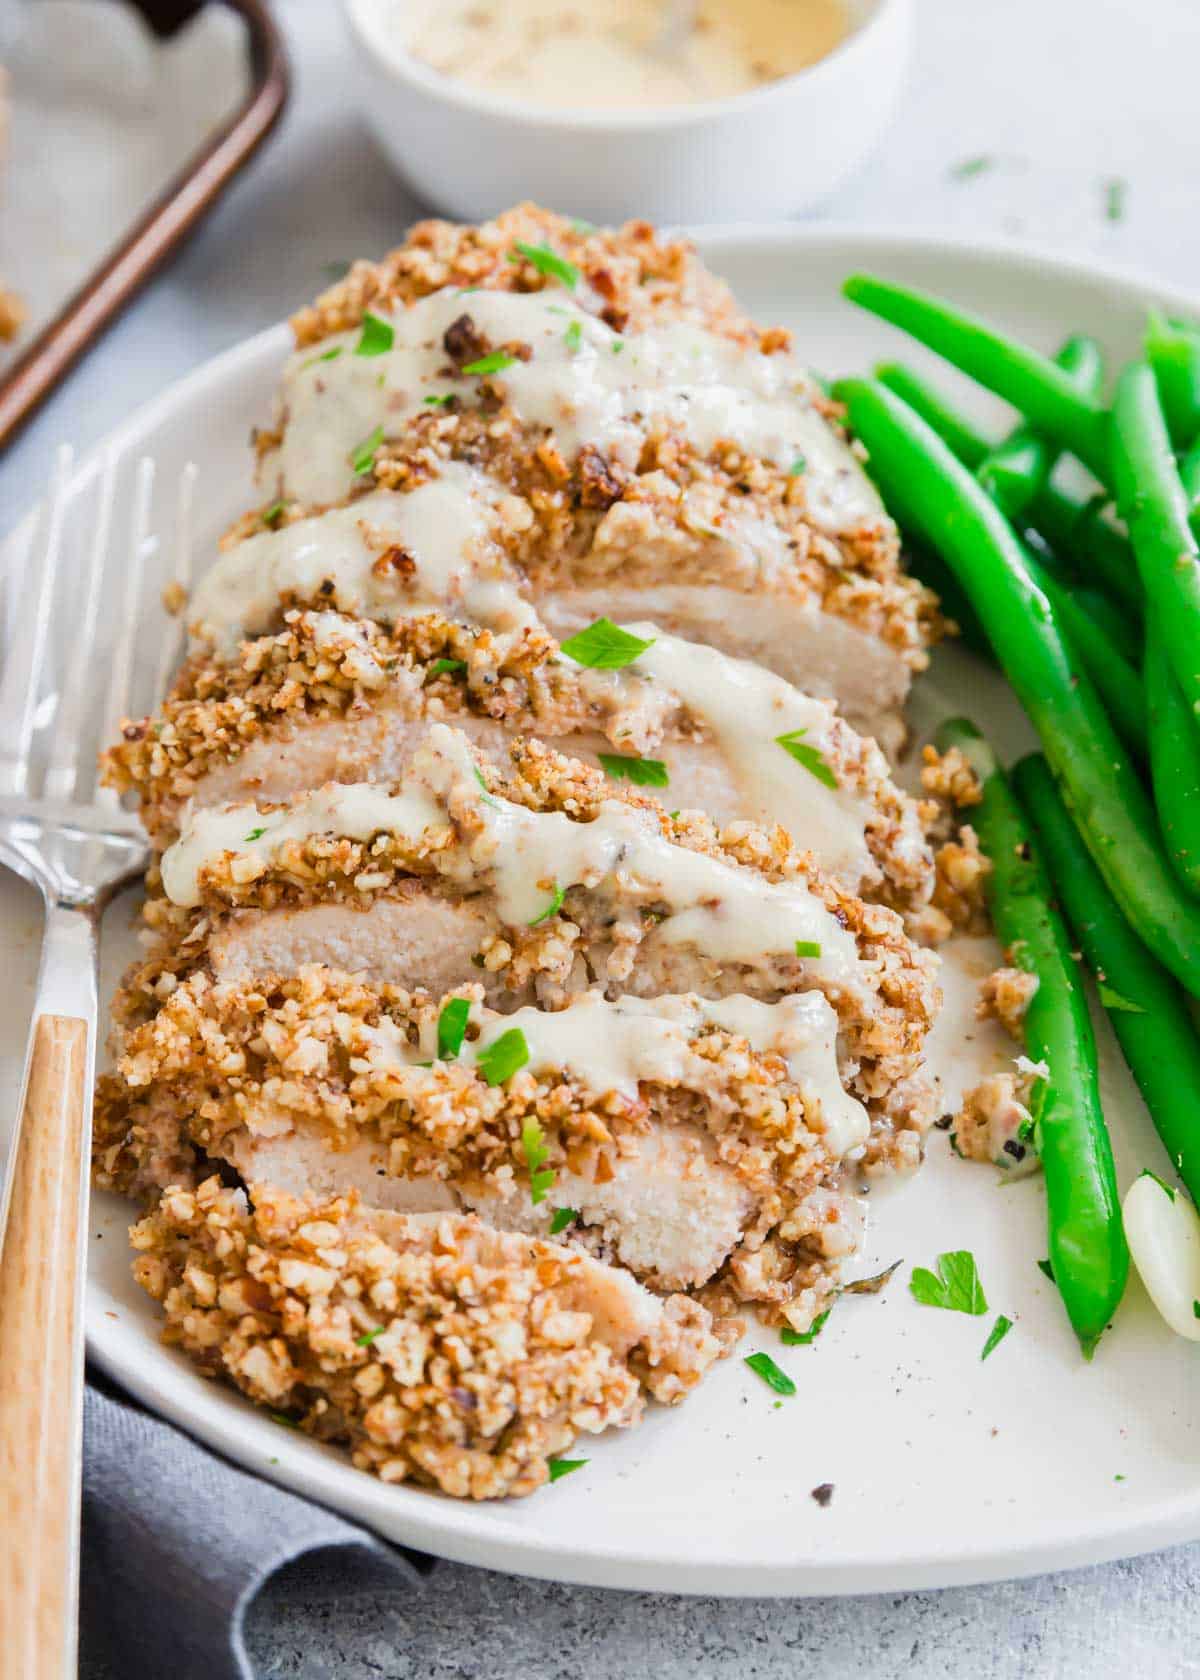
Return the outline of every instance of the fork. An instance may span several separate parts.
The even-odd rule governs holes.
[[[84,756],[83,740],[112,741],[128,709],[144,563],[156,546],[149,527],[155,464],[146,458],[136,466],[127,546],[112,540],[120,454],[110,449],[90,478],[73,475],[73,454],[61,450],[26,575],[29,593],[11,623],[0,703],[0,861],[41,889],[45,910],[42,952],[20,1101],[15,1119],[0,1115],[0,1596],[6,1627],[0,1643],[0,1680],[64,1680],[76,1672],[83,1365],[83,1301],[101,913],[114,893],[144,870],[150,852],[139,821],[110,789],[96,786],[94,756]],[[90,482],[92,528],[83,576],[59,582],[65,535]],[[105,575],[115,557],[125,564],[115,592],[118,632],[106,685],[99,679],[98,644]],[[181,481],[176,547],[176,576],[185,571],[193,468]],[[52,619],[70,658],[62,685],[56,689],[48,653]],[[55,603],[67,585],[79,612]],[[164,645],[158,675],[169,667],[173,636]]]

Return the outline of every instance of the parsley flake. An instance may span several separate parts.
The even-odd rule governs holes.
[[[795,953],[799,958],[820,958],[822,949],[820,942],[801,940],[796,940],[795,945]]]
[[[437,1058],[444,1061],[456,1058],[462,1047],[471,1007],[470,999],[459,997],[448,1001],[440,1011],[437,1027]]]
[[[797,729],[775,737],[776,743],[780,745],[799,763],[827,787],[836,790],[838,785],[835,775],[826,763],[818,749],[804,742],[802,738],[807,734],[807,729]]]
[[[1106,220],[1117,224],[1124,219],[1126,205],[1127,183],[1123,178],[1113,177],[1104,182],[1104,204]]]
[[[797,1391],[795,1382],[776,1363],[769,1354],[760,1351],[744,1358],[744,1363],[770,1387],[776,1392],[787,1397],[793,1396]]]
[[[1056,1282],[1051,1261],[1047,1258],[1037,1262],[1037,1266],[1052,1283]]]
[[[1151,1178],[1168,1197],[1174,1203],[1177,1193],[1174,1187],[1170,1186],[1149,1169],[1144,1169],[1139,1176]]]
[[[553,1483],[565,1476],[587,1465],[589,1461],[584,1459],[576,1460],[571,1460],[559,1457],[548,1461],[549,1481]]]
[[[455,399],[455,393],[449,392],[447,393],[427,394],[423,399],[424,405],[435,407],[444,407],[452,403]]]
[[[1013,1327],[1013,1321],[1003,1314],[999,1314],[986,1340],[980,1356],[981,1362],[987,1359]]]
[[[527,924],[531,927],[537,926],[545,922],[557,913],[561,907],[565,898],[565,888],[560,886],[556,883],[553,895],[548,906]]]
[[[914,1268],[910,1281],[910,1292],[920,1304],[979,1316],[987,1312],[987,1302],[978,1274],[974,1257],[969,1251],[951,1251],[940,1255],[937,1260],[937,1274],[924,1267]]]
[[[564,333],[564,340],[569,351],[573,354],[578,351],[582,343],[582,323],[577,319],[570,322]]]
[[[504,1083],[530,1060],[529,1050],[522,1029],[512,1027],[478,1052],[476,1060],[478,1067],[489,1087]]]
[[[250,843],[255,841],[262,837],[266,832],[266,828],[261,826],[253,829],[244,837],[243,843]]]
[[[355,1345],[361,1347],[369,1347],[383,1332],[385,1326],[379,1326],[374,1329],[363,1334],[355,1339]]]
[[[611,347],[613,354],[621,354],[624,348],[624,341],[620,339],[615,339]]]
[[[523,258],[544,276],[557,279],[569,289],[575,289],[581,274],[576,266],[544,244],[536,245],[518,241],[515,246],[515,252],[509,254],[509,260],[514,263]]]
[[[327,362],[337,358],[342,354],[344,346],[336,346],[326,351],[313,356],[301,364],[301,372],[319,363]]]
[[[445,658],[439,658],[430,666],[428,675],[431,679],[443,674],[467,671],[467,662],[461,659]]]
[[[569,1225],[580,1217],[578,1210],[567,1207],[561,1207],[555,1210],[549,1230],[550,1236],[555,1236],[561,1233]]]
[[[1098,988],[1099,1000],[1106,1009],[1113,1011],[1121,1011],[1142,1014],[1147,1013],[1143,1007],[1131,1001],[1101,982]]]
[[[803,1332],[797,1331],[786,1325],[781,1328],[780,1335],[781,1342],[785,1345],[811,1345],[819,1335],[830,1315],[832,1308],[828,1308],[812,1321],[809,1329]]]
[[[362,476],[371,470],[377,452],[383,442],[384,434],[382,425],[378,425],[372,432],[355,447],[350,456],[350,462],[356,476]]]
[[[474,776],[481,790],[481,795],[483,803],[493,808],[497,808],[497,801],[489,792],[486,781],[478,767],[474,765],[473,770]]]
[[[373,357],[392,350],[395,335],[393,325],[369,311],[364,314],[360,338],[355,348],[354,355],[364,357]]]
[[[261,516],[263,524],[270,528],[274,528],[283,514],[285,507],[284,501],[280,498],[270,506]]]
[[[1193,1299],[1193,1314],[1195,1318],[1200,1319],[1200,1300]]]
[[[540,1204],[554,1183],[555,1175],[553,1169],[545,1169],[544,1165],[549,1153],[540,1124],[535,1119],[529,1119],[522,1129],[522,1147],[530,1174],[530,1186],[531,1200],[534,1205]],[[521,1037],[524,1046],[523,1035],[516,1029],[517,1036]]]
[[[570,225],[573,232],[581,236],[587,236],[596,231],[596,224],[582,218],[573,218]]]
[[[987,155],[978,155],[961,160],[953,165],[949,172],[952,179],[963,181],[975,178],[991,170],[995,164],[995,159]]]
[[[598,758],[606,776],[615,781],[626,780],[636,786],[665,787],[670,784],[665,762],[642,757],[600,753]]]
[[[299,1425],[297,1420],[280,1412],[269,1412],[268,1415],[271,1421],[281,1426],[294,1430],[298,1429]]]
[[[796,457],[789,468],[789,476],[798,476],[804,472],[807,464],[805,456],[801,455]]]
[[[463,374],[482,377],[501,372],[514,365],[518,359],[504,351],[496,351],[463,366]]]
[[[603,616],[560,644],[560,652],[582,666],[599,669],[620,669],[634,661],[653,644],[654,638],[643,640],[622,629]]]

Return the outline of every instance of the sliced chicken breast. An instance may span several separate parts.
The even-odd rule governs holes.
[[[679,1297],[660,1302],[622,1272],[558,1245],[494,1232],[464,1216],[415,1217],[365,1211],[354,1197],[300,1200],[259,1185],[245,1195],[210,1178],[194,1190],[172,1189],[132,1232],[138,1280],[165,1309],[165,1340],[181,1348],[208,1374],[223,1378],[317,1438],[348,1444],[356,1464],[391,1482],[411,1481],[459,1498],[486,1499],[530,1493],[549,1479],[549,1462],[579,1436],[638,1422],[645,1392],[670,1403],[682,1398],[723,1350],[705,1309]]]

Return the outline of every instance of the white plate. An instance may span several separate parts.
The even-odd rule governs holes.
[[[639,1429],[580,1446],[588,1468],[525,1501],[475,1506],[384,1484],[352,1469],[344,1458],[280,1427],[158,1346],[155,1308],[130,1281],[126,1205],[97,1196],[87,1314],[92,1356],[137,1395],[237,1461],[361,1520],[391,1538],[450,1558],[526,1574],[611,1586],[741,1594],[804,1594],[893,1590],[984,1580],[1088,1563],[1200,1536],[1200,1434],[1196,1427],[1196,1350],[1161,1327],[1135,1278],[1093,1365],[1084,1365],[1053,1289],[1035,1266],[1047,1250],[1040,1180],[1000,1188],[992,1171],[956,1162],[935,1132],[927,1165],[913,1184],[876,1194],[866,1267],[903,1257],[906,1265],[883,1296],[842,1302],[814,1347],[786,1349],[756,1330],[741,1351],[768,1345],[799,1382],[799,1395],[780,1404],[735,1356],[679,1412],[654,1411]],[[756,317],[795,326],[800,347],[823,371],[861,370],[882,352],[910,353],[897,336],[839,300],[839,280],[858,266],[943,291],[1000,319],[1049,349],[1072,328],[1096,332],[1116,356],[1132,351],[1149,301],[1191,311],[1198,305],[1124,277],[1001,249],[818,228],[706,233],[701,244]],[[205,539],[250,502],[248,429],[264,417],[289,336],[279,327],[215,360],[130,419],[119,435],[124,446],[158,456],[163,487],[189,456],[201,464]],[[1016,1328],[985,1365],[979,1355],[991,1321],[917,1307],[905,1288],[910,1267],[959,1246],[974,1250],[992,1310],[1016,1319]],[[998,678],[959,654],[942,659],[920,686],[922,720],[947,708],[971,710],[1007,753],[1029,745],[1024,724]],[[17,1066],[36,952],[37,906],[17,883],[0,882],[0,934],[12,977],[0,1037],[8,1069]],[[1108,1104],[1123,1187],[1144,1164],[1166,1172],[1162,1151],[1102,1023]],[[809,1490],[833,1482],[833,1503],[820,1509]]]

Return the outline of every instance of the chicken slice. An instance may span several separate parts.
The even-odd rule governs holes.
[[[680,1298],[660,1302],[622,1272],[559,1245],[493,1232],[466,1216],[417,1217],[366,1211],[354,1197],[299,1200],[265,1186],[252,1186],[249,1197],[210,1178],[193,1190],[170,1188],[132,1233],[138,1280],[165,1309],[165,1341],[181,1348],[208,1374],[223,1378],[317,1438],[349,1444],[355,1464],[390,1482],[410,1481],[462,1499],[527,1495],[549,1479],[549,1462],[579,1436],[634,1424],[644,1409],[643,1390],[671,1404],[683,1397],[724,1349],[704,1308]]]

